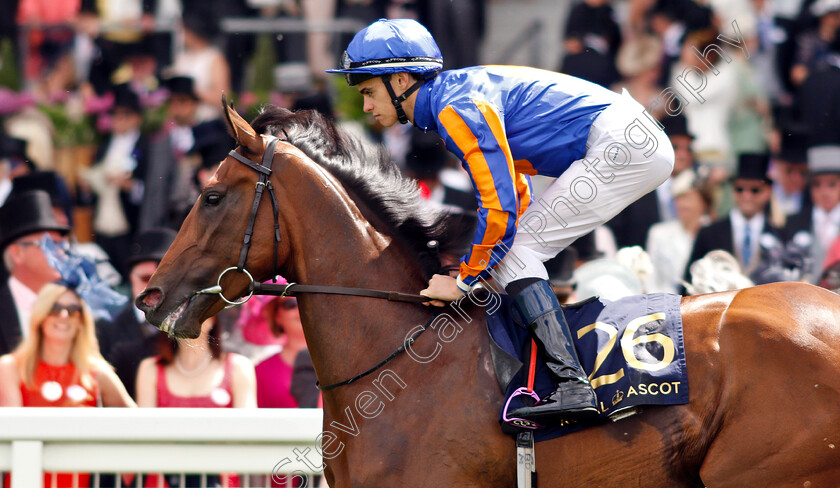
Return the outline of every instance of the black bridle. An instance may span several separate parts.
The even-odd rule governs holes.
[[[256,217],[263,194],[267,188],[271,200],[274,223],[274,237],[275,241],[272,280],[277,274],[278,253],[281,240],[279,222],[279,208],[270,178],[272,171],[272,167],[274,152],[277,143],[280,139],[270,135],[261,162],[257,163],[240,154],[234,149],[229,152],[229,156],[257,171],[259,177],[255,187],[255,193],[240,252],[237,266],[226,268],[218,276],[216,285],[196,292],[202,294],[217,294],[226,303],[228,308],[246,303],[253,294],[253,277],[245,268],[249,251],[251,246]],[[221,281],[224,275],[231,271],[235,271],[245,274],[251,283],[249,294],[237,300],[227,299],[222,292]]]
[[[259,176],[255,189],[255,194],[240,252],[237,266],[226,268],[218,276],[216,285],[198,291],[197,294],[217,294],[226,303],[228,308],[244,304],[254,295],[270,295],[283,297],[306,293],[332,294],[375,298],[401,302],[422,303],[430,301],[428,297],[414,294],[358,288],[316,285],[301,285],[296,283],[276,284],[279,248],[281,241],[279,221],[279,208],[273,186],[270,181],[273,160],[276,144],[281,140],[288,141],[288,134],[284,140],[270,135],[260,163],[256,163],[234,150],[229,151],[229,156],[255,170]],[[246,268],[247,257],[251,246],[256,217],[262,196],[267,189],[271,200],[274,223],[274,240],[272,284],[256,282]],[[248,294],[236,300],[231,300],[223,295],[221,284],[222,277],[233,270],[245,274],[250,281]]]
[[[368,289],[331,286],[288,284],[280,285],[275,282],[277,271],[279,246],[281,242],[279,222],[279,208],[273,186],[270,181],[275,146],[281,139],[270,135],[261,162],[257,163],[247,158],[234,150],[229,151],[229,156],[257,171],[259,178],[256,184],[254,197],[237,266],[227,268],[220,273],[216,285],[197,291],[196,294],[217,294],[226,303],[228,308],[244,304],[254,295],[294,296],[301,293],[313,293],[358,296],[413,303],[423,303],[431,300],[427,297],[419,295]],[[274,222],[274,235],[275,241],[272,280],[272,284],[256,282],[245,267],[252,240],[256,217],[263,193],[267,190],[271,200]],[[232,270],[245,274],[250,281],[248,294],[237,300],[229,300],[222,294],[221,280],[224,275]],[[407,340],[396,350],[381,362],[364,372],[346,380],[324,386],[316,383],[317,388],[327,390],[352,383],[372,373],[404,352],[428,327],[434,317],[429,322]],[[288,141],[288,135],[283,141]]]

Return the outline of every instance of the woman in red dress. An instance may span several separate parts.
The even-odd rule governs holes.
[[[221,327],[212,317],[203,323],[199,338],[174,340],[162,335],[159,349],[160,355],[144,359],[138,369],[136,385],[136,397],[139,407],[239,408],[256,408],[256,391],[253,365],[247,358],[238,354],[223,351],[221,343]],[[217,482],[225,488],[239,486],[238,476],[231,474],[222,474]],[[152,475],[147,478],[146,486],[157,486],[158,475]],[[173,486],[177,481],[168,477],[163,486]],[[210,481],[209,486],[216,481]]]
[[[51,282],[41,289],[33,306],[28,334],[12,353],[0,357],[0,406],[25,407],[94,407],[98,406],[129,407],[136,406],[109,364],[101,356],[95,333],[93,314],[74,290]],[[89,475],[77,473],[57,473],[54,486],[52,473],[45,473],[44,486],[68,487],[89,485]]]

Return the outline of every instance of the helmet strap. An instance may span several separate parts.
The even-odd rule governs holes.
[[[392,103],[395,107],[399,122],[406,125],[409,121],[403,109],[402,104],[407,98],[421,87],[426,82],[423,80],[419,80],[411,86],[400,96],[396,96],[390,81],[391,77],[390,72],[381,76],[383,82],[391,98]]]

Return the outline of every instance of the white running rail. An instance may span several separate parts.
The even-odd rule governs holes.
[[[308,474],[320,474],[322,459],[314,444],[322,428],[322,411],[318,409],[161,409],[141,408],[129,409],[107,408],[0,408],[0,472],[11,472],[13,487],[42,488],[42,472],[123,473],[220,473],[261,474],[302,472]]]

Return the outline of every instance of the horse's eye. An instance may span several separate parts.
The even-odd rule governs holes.
[[[204,200],[206,205],[212,206],[216,206],[220,203],[222,199],[222,195],[217,193],[211,193],[206,195]]]

